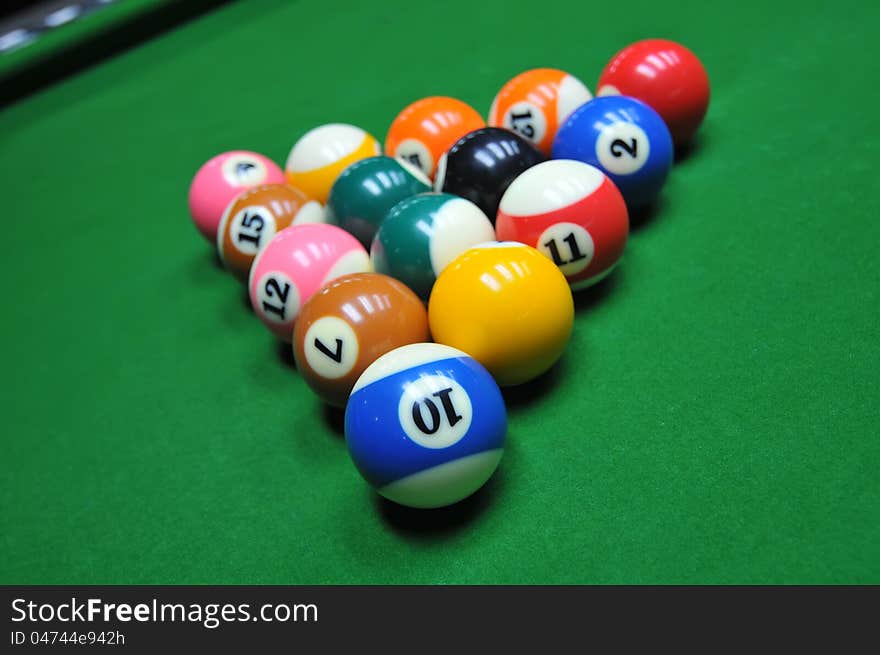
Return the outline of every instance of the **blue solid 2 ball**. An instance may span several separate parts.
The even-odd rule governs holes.
[[[352,390],[345,412],[345,436],[350,456],[361,475],[383,496],[402,505],[420,508],[429,508],[450,505],[472,494],[486,482],[499,465],[506,436],[506,409],[498,386],[483,366],[460,350],[439,344],[421,343],[400,347],[380,357],[364,371]]]
[[[660,115],[645,103],[627,96],[606,96],[595,98],[582,105],[571,114],[557,132],[552,149],[553,159],[573,159],[595,166],[607,174],[620,190],[629,208],[636,209],[653,203],[659,194],[673,165],[674,150],[670,132]]]

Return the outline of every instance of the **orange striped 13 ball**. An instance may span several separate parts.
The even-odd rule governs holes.
[[[592,94],[583,82],[562,70],[547,68],[539,68],[523,72],[508,81],[497,94],[490,109],[488,122],[490,126],[507,128],[517,132],[537,146],[548,157],[558,128],[575,109],[592,98]]]

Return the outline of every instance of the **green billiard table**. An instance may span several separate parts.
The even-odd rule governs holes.
[[[6,208],[4,221],[0,465],[0,584],[432,584],[436,583],[719,584],[880,583],[880,204],[877,192],[880,4],[863,2],[708,3],[459,1],[445,3],[270,1],[224,3],[35,89],[0,109],[0,167]],[[345,449],[341,413],[325,408],[297,373],[291,355],[253,315],[243,285],[219,266],[213,248],[195,231],[187,212],[187,187],[200,164],[225,149],[254,149],[283,164],[292,143],[308,129],[326,122],[352,122],[382,139],[400,109],[424,95],[454,95],[486,113],[497,89],[514,74],[539,65],[566,69],[593,88],[606,61],[625,44],[654,35],[681,41],[699,55],[711,76],[712,102],[693,148],[680,153],[657,207],[635,217],[623,261],[604,283],[577,293],[574,335],[559,364],[534,383],[504,390],[510,420],[507,449],[495,476],[474,497],[445,509],[418,512],[381,499],[358,475]],[[0,62],[0,73],[21,83],[53,61],[98,49],[113,27],[95,14],[101,30],[60,26],[51,49],[34,42]],[[94,42],[66,47],[64,31]],[[130,10],[115,41],[135,28]]]

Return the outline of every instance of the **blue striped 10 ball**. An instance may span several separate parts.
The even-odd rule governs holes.
[[[418,508],[433,508],[453,504],[472,494],[490,478],[501,458],[506,436],[506,411],[499,387],[485,368],[474,359],[458,349],[435,343],[421,343],[403,346],[383,355],[367,368],[354,385],[345,411],[345,437],[350,456],[361,475],[383,496],[402,505]]]

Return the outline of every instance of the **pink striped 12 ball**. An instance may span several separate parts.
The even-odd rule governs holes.
[[[593,285],[611,272],[621,258],[628,238],[629,224],[627,209],[622,195],[613,182],[599,169],[579,161],[559,159],[537,164],[517,177],[502,197],[495,226],[498,240],[517,241],[535,248],[554,261],[574,290]]]
[[[368,253],[355,237],[338,227],[327,224],[302,224],[288,227],[278,232],[257,256],[251,267],[248,286],[252,306],[259,319],[280,339],[290,343],[296,319],[302,307],[311,296],[330,281],[347,274],[371,271],[371,266]]]

